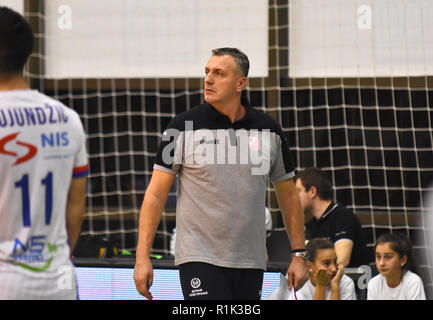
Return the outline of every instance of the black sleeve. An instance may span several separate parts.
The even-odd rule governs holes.
[[[156,155],[154,159],[154,168],[161,169],[170,173],[176,173],[180,164],[177,160],[181,159],[181,155],[178,153],[182,152],[182,148],[178,148],[179,144],[180,131],[177,125],[176,117],[171,120],[171,121],[163,133],[159,147]]]
[[[342,239],[346,239],[350,240],[354,242],[356,241],[356,221],[353,213],[349,210],[344,208],[339,210],[341,211],[337,214],[333,223],[333,233],[331,236],[334,242]]]

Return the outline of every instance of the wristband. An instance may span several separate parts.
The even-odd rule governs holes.
[[[292,249],[291,256],[293,257],[298,256],[296,257],[300,257],[307,261],[308,259],[308,254],[306,249],[294,249],[293,251]]]

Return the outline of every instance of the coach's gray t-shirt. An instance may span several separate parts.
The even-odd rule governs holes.
[[[154,169],[178,175],[179,183],[176,216],[176,235],[175,264],[179,265],[188,262],[204,262],[224,267],[265,269],[265,240],[266,236],[265,223],[265,202],[267,179],[275,182],[293,178],[295,174],[287,141],[280,127],[275,120],[263,112],[250,107],[244,98],[242,102],[247,111],[245,117],[233,123],[224,115],[220,113],[212,106],[206,103],[196,107],[175,117],[164,132],[159,150],[154,163]]]

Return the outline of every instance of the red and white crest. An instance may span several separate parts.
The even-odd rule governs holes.
[[[260,141],[259,137],[255,136],[249,136],[248,139],[249,146],[250,150],[255,151],[261,150],[260,149]]]

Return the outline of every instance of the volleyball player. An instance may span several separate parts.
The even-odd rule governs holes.
[[[247,56],[236,48],[214,49],[205,69],[204,90],[205,103],[175,117],[164,132],[160,150],[155,160],[153,175],[145,195],[140,215],[139,237],[134,275],[138,292],[151,300],[152,296],[149,290],[153,280],[153,269],[149,256],[154,235],[171,186],[176,176],[179,175],[179,192],[176,217],[176,249],[175,264],[179,266],[181,284],[185,299],[260,299],[266,255],[265,246],[266,235],[265,224],[265,198],[268,177],[273,182],[282,215],[294,249],[292,261],[288,269],[290,287],[300,288],[307,279],[303,215],[293,179],[295,174],[287,141],[280,127],[273,118],[249,106],[248,100],[242,97],[242,90],[246,87],[249,64]],[[253,161],[262,156],[262,162]]]
[[[78,114],[61,103],[31,89],[23,77],[23,68],[33,49],[33,35],[30,25],[21,15],[5,7],[0,7],[0,204],[0,299],[77,299],[77,292],[75,274],[70,258],[79,234],[84,213],[86,177],[88,173],[88,164],[84,131]]]

